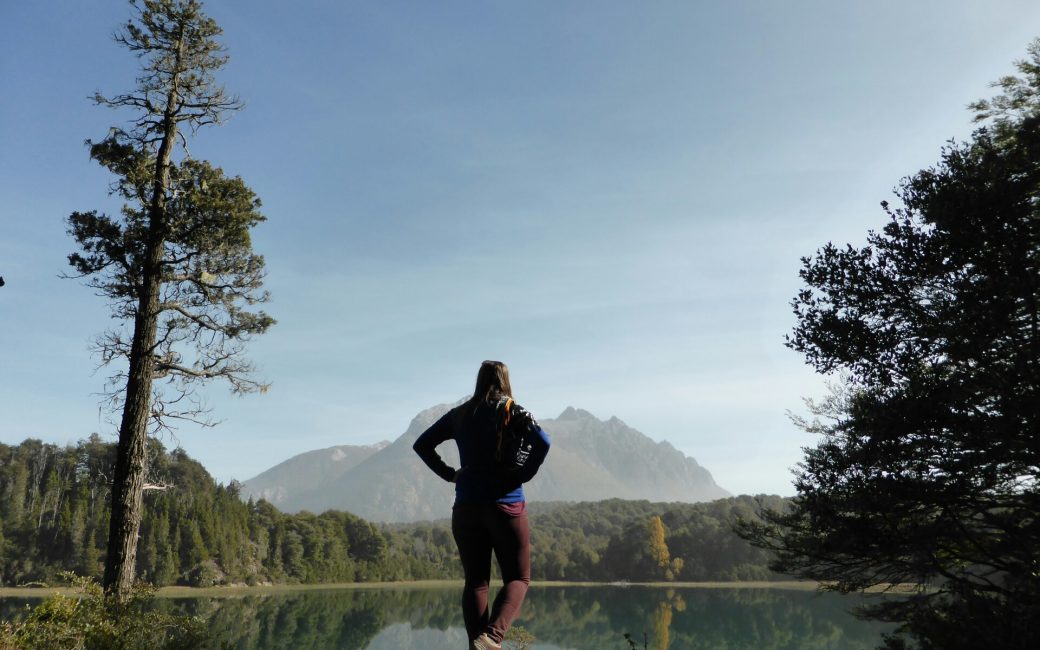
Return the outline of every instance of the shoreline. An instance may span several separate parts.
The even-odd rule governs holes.
[[[162,598],[230,598],[254,595],[272,595],[319,591],[409,589],[458,589],[463,584],[461,579],[388,582],[328,583],[290,585],[286,584],[247,586],[243,585],[206,587],[170,586],[159,588],[155,596]],[[772,589],[814,591],[819,589],[819,583],[807,581],[687,582],[589,582],[567,581],[531,581],[531,588],[596,587],[630,588],[637,587],[699,589]],[[43,599],[55,594],[75,595],[77,590],[67,586],[50,587],[0,587],[0,598]]]

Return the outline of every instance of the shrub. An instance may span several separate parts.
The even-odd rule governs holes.
[[[73,596],[55,594],[29,610],[27,616],[20,622],[0,624],[0,650],[184,650],[225,649],[230,647],[211,638],[201,619],[194,617],[173,615],[160,612],[151,607],[155,591],[145,586],[136,586],[125,603],[118,603],[105,595],[99,584],[93,580],[66,574],[79,593]]]

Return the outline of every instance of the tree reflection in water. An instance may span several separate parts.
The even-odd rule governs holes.
[[[535,587],[529,593],[518,623],[536,636],[538,649],[610,650],[623,647],[625,631],[641,641],[645,631],[654,650],[750,650],[859,649],[876,647],[888,627],[854,618],[847,610],[859,603],[856,598],[794,590],[729,588],[723,589],[628,587]],[[361,650],[365,649],[432,650],[460,648],[465,645],[457,588],[374,588],[308,591],[220,598],[159,599],[159,606],[201,616],[236,649]],[[15,602],[0,602],[0,610],[11,616]]]

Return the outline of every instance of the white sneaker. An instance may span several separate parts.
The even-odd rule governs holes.
[[[471,650],[502,650],[501,644],[495,643],[486,633],[482,633],[479,637],[472,641]]]

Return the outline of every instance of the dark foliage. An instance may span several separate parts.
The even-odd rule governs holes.
[[[137,570],[139,578],[158,586],[176,584],[199,586],[241,583],[316,583],[458,578],[462,575],[448,521],[376,526],[346,512],[283,514],[267,502],[241,502],[237,483],[223,487],[181,450],[166,451],[156,440],[149,441],[149,481],[139,543]],[[781,508],[784,501],[777,497],[741,497],[702,504],[669,504],[615,500],[575,504],[531,504],[534,578],[541,580],[722,580],[776,579],[766,567],[769,555],[734,536],[730,526],[738,518],[753,517],[757,508]],[[35,582],[55,583],[63,570],[99,578],[104,558],[109,483],[115,448],[95,436],[65,449],[30,439],[15,447],[0,444],[0,585],[11,586]],[[661,520],[672,569],[681,558],[681,569],[669,576],[653,561],[648,524],[654,516]]]
[[[1035,97],[1040,82],[1040,45],[1033,45],[1034,60],[1020,65],[1027,79],[1001,82],[1003,88],[1035,91],[975,105],[996,123],[977,131],[968,143],[947,145],[938,164],[905,180],[898,190],[899,207],[883,204],[890,220],[881,232],[872,232],[863,248],[826,246],[805,261],[801,275],[807,286],[793,302],[798,323],[788,343],[821,372],[843,371],[843,385],[813,412],[829,420],[802,423],[824,437],[817,447],[808,449],[796,481],[798,495],[790,513],[766,513],[767,524],[745,524],[742,534],[778,554],[774,569],[825,582],[843,593],[894,582],[925,585],[916,596],[869,609],[866,614],[902,624],[907,637],[890,639],[889,648],[1040,648],[1040,490],[1037,482],[1040,454],[1040,118]]]
[[[346,582],[385,579],[388,569],[386,537],[370,523],[347,513],[284,515],[265,502],[244,504],[239,497],[237,484],[218,485],[199,463],[189,458],[182,450],[166,451],[158,441],[149,440],[150,480],[157,489],[146,491],[136,570],[140,579],[156,585],[184,584],[195,586],[236,583],[279,582]],[[60,582],[60,573],[68,570],[87,577],[100,577],[104,558],[111,469],[116,448],[94,436],[74,447],[61,448],[30,439],[16,447],[0,446],[0,584],[12,586],[35,582]]]

